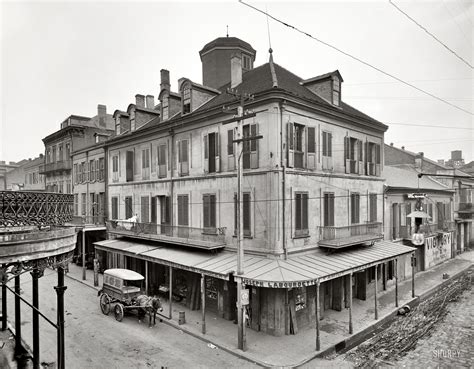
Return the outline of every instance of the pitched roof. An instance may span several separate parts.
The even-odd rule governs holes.
[[[329,103],[299,83],[304,80],[303,79],[277,64],[270,61],[243,74],[242,79],[242,83],[236,87],[237,90],[244,91],[249,94],[258,94],[276,88],[283,90],[297,97],[302,98],[331,109],[338,112],[342,112],[377,124],[384,124],[341,101],[340,107],[336,107]],[[201,111],[236,101],[234,96],[225,93],[230,84],[230,82],[218,89],[223,93],[200,107],[197,111]],[[276,79],[278,86],[273,86]]]
[[[386,149],[387,148],[394,149],[412,156],[415,157],[419,154],[405,149],[394,147],[396,146],[385,144]],[[438,167],[443,170],[448,169],[452,169],[435,161],[424,156],[423,155],[423,160],[432,164]]]
[[[386,186],[394,188],[404,188],[418,190],[452,191],[451,189],[432,178],[428,176],[423,176],[418,179],[418,172],[412,165],[406,164],[393,166],[385,165],[383,171],[383,176],[386,180]]]

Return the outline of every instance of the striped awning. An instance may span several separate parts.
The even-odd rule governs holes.
[[[214,254],[208,252],[184,250],[168,246],[143,244],[132,241],[119,239],[102,241],[94,243],[97,250],[111,251],[165,265],[200,273],[222,279],[229,280],[230,276],[241,277],[245,284],[268,288],[287,288],[309,286],[368,268],[394,259],[400,256],[412,253],[417,249],[402,244],[385,241],[376,242],[373,246],[366,246],[356,247],[338,252],[328,253],[320,249],[314,250],[304,254],[289,256],[287,260],[245,254],[243,269],[245,273],[241,276],[236,276],[237,264],[237,256],[235,252],[225,251]]]

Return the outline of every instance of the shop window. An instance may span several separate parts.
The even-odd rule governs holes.
[[[306,288],[299,288],[295,289],[295,310],[296,312],[304,309],[307,307],[307,303]]]

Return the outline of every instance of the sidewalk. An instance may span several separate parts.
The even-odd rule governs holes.
[[[374,320],[374,301],[372,297],[365,301],[353,299],[353,313],[354,335],[349,335],[348,330],[348,308],[340,312],[327,309],[320,326],[321,351],[315,352],[315,327],[299,331],[297,335],[292,335],[277,337],[247,329],[247,351],[237,350],[237,326],[230,321],[210,315],[206,315],[206,334],[201,334],[201,310],[192,311],[177,303],[173,303],[172,320],[163,319],[163,322],[205,341],[213,344],[219,348],[263,366],[292,367],[301,365],[325,353],[333,352],[335,345],[340,345],[365,334],[364,330],[371,330],[378,325],[396,311],[393,285],[385,291],[378,291],[378,308],[379,320]],[[415,275],[415,290],[416,296],[422,296],[428,294],[433,288],[446,281],[441,278],[443,273],[447,273],[452,277],[473,265],[474,259],[474,251],[468,251],[429,270]],[[92,270],[87,270],[86,281],[82,281],[82,268],[72,264],[68,276],[98,290],[102,285],[101,274],[98,287],[93,287],[93,274]],[[414,300],[411,296],[411,278],[399,283],[399,307]],[[315,359],[321,361],[321,366],[328,367],[346,367],[351,365],[346,362],[320,359]],[[186,324],[178,325],[178,316],[180,311],[184,311],[186,316]],[[163,301],[164,314],[168,314],[168,301]],[[316,361],[310,363],[318,366]]]

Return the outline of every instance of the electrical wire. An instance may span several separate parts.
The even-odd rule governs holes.
[[[473,70],[473,66],[453,50],[449,47],[437,37],[429,31],[422,25],[399,7],[391,0],[388,0],[389,3],[401,13],[414,23],[420,28],[433,38],[436,41],[445,48],[449,51],[460,60],[467,65]]]
[[[474,113],[441,98],[410,83],[388,72],[386,72],[380,68],[373,65],[363,60],[344,51],[339,48],[328,43],[318,38],[317,38],[306,32],[301,30],[295,26],[291,25],[260,9],[247,3],[242,0],[239,0],[239,4],[240,3],[261,13],[266,15],[275,21],[304,35],[332,49],[373,69],[387,76],[416,90],[433,98],[470,115],[474,115]]]

